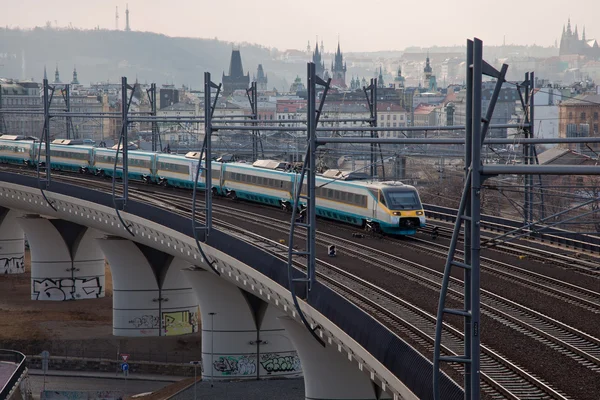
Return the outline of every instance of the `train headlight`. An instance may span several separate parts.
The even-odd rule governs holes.
[[[423,211],[417,211],[416,214],[418,216],[420,216],[424,214]]]
[[[397,211],[393,211],[395,212],[391,213],[395,216],[401,216],[401,212]]]

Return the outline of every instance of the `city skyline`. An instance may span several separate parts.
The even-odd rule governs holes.
[[[55,0],[50,7],[40,7],[37,0],[24,0],[18,3],[3,4],[4,11],[0,17],[0,27],[25,28],[44,27],[49,20],[53,27],[60,27],[116,29],[115,8],[119,8],[119,30],[125,30],[125,8],[129,5],[131,30],[154,32],[176,37],[210,38],[236,43],[249,42],[281,50],[292,49],[304,50],[309,40],[313,48],[316,38],[324,42],[327,53],[334,51],[339,37],[345,52],[400,50],[412,46],[426,47],[464,45],[466,38],[479,37],[488,45],[510,44],[552,46],[559,41],[563,26],[569,17],[573,26],[577,25],[580,33],[585,25],[587,38],[600,38],[594,16],[600,7],[594,0],[574,0],[564,12],[556,0],[548,2],[535,1],[526,3],[510,0],[503,2],[504,14],[496,14],[497,4],[484,0],[464,18],[469,1],[462,0],[424,5],[420,3],[415,5],[386,0],[369,2],[369,9],[373,11],[373,23],[369,27],[364,6],[340,1],[322,2],[308,0],[301,5],[272,0],[254,3],[239,0],[205,5],[188,0],[182,0],[174,4],[151,0],[110,1],[99,4],[69,0]],[[521,20],[514,15],[524,16]]]

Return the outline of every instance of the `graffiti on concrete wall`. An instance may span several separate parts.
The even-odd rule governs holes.
[[[222,356],[213,362],[213,368],[218,372],[225,376],[234,375],[252,375],[256,374],[256,362],[255,358],[243,355],[245,356]]]
[[[160,322],[159,317],[154,315],[142,315],[131,320],[128,322],[136,328],[141,329],[158,329]]]
[[[36,300],[52,300],[59,301],[79,299],[99,298],[103,293],[103,289],[100,283],[100,277],[93,278],[77,278],[73,279],[69,278],[45,279],[34,279],[32,282],[33,286],[32,297]]]
[[[186,310],[181,311],[171,311],[162,313],[163,324],[166,336],[171,336],[187,334],[198,332],[198,322],[199,314],[198,310],[194,311]]]
[[[267,373],[268,374],[276,373],[281,372],[301,372],[301,365],[300,360],[297,354],[281,355],[277,353],[268,353],[261,355],[260,363]]]
[[[22,257],[0,258],[0,273],[9,274],[25,273],[24,259],[23,255]]]

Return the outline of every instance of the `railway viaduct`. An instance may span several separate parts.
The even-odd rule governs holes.
[[[220,275],[204,263],[194,239],[190,220],[168,209],[130,199],[122,216],[135,235],[130,235],[117,217],[110,194],[80,186],[56,182],[42,196],[36,178],[0,171],[1,243],[0,256],[4,261],[5,273],[19,273],[23,267],[23,230],[30,244],[32,272],[32,299],[41,301],[81,299],[104,296],[104,274],[105,258],[110,263],[113,280],[113,334],[121,336],[157,336],[183,334],[202,330],[203,375],[204,379],[261,379],[304,376],[306,399],[424,399],[432,397],[432,364],[412,347],[341,295],[319,282],[300,306],[312,328],[325,345],[319,344],[301,323],[289,290],[286,263],[274,255],[249,243],[241,234],[214,228],[202,248]],[[443,399],[463,398],[462,389],[444,374],[442,384]]]

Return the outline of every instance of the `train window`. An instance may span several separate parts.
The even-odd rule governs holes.
[[[347,200],[347,193],[345,192],[340,192],[340,197],[342,202],[346,202]]]
[[[219,169],[213,169],[212,174],[212,178],[215,179],[219,179],[221,175],[221,170]]]
[[[386,206],[386,203],[385,198],[382,191],[380,191],[380,193],[378,194],[380,194],[379,198],[382,205]]]
[[[408,190],[386,189],[384,195],[385,193],[387,204],[390,209],[418,209],[422,208],[418,195],[416,191]]]
[[[257,177],[253,175],[252,178],[252,183],[255,184],[257,183]]]
[[[333,190],[331,189],[327,189],[327,195],[326,197],[330,199],[333,199]]]

